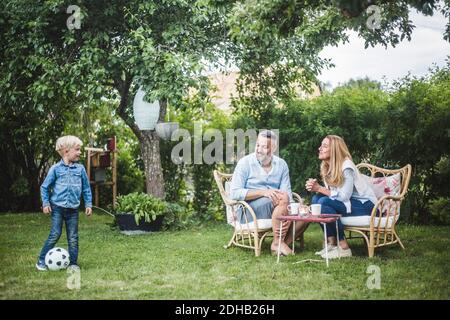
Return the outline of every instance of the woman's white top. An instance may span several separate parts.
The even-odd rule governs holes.
[[[329,186],[331,193],[329,197],[334,200],[337,200],[343,202],[347,209],[347,213],[351,213],[351,205],[350,198],[356,199],[364,203],[367,201],[371,201],[373,204],[377,204],[377,199],[373,190],[367,183],[368,182],[364,179],[354,163],[350,160],[345,160],[342,167],[342,171],[344,178],[344,182],[341,186],[337,187]],[[328,187],[326,183],[324,184]]]

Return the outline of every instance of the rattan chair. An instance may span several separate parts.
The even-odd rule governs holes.
[[[231,181],[233,175],[231,174],[219,172],[218,170],[214,170],[213,174],[219,191],[227,210],[227,223],[233,226],[233,234],[228,244],[223,247],[228,248],[233,245],[236,246],[251,249],[255,251],[255,256],[259,256],[261,252],[261,246],[265,238],[273,236],[271,220],[267,219],[258,222],[254,211],[246,201],[238,201],[230,199],[225,186],[226,183]],[[245,223],[240,223],[237,217],[237,213],[240,209],[242,210],[247,209],[253,219],[249,223],[247,215],[244,215],[245,219]],[[297,194],[293,192],[293,196],[296,201],[301,202],[302,198]],[[304,243],[303,234],[299,237],[300,245],[302,248]]]
[[[369,257],[373,257],[376,248],[398,243],[404,250],[404,247],[396,231],[395,227],[400,214],[400,206],[407,192],[411,176],[412,167],[408,164],[402,168],[394,170],[383,169],[367,163],[361,163],[356,165],[362,174],[366,174],[372,178],[380,177],[384,178],[398,174],[400,175],[400,185],[398,195],[385,195],[379,198],[377,203],[373,209],[370,218],[360,225],[356,225],[350,222],[358,219],[358,217],[342,218],[341,220],[344,226],[344,230],[348,232],[348,239],[363,238],[367,245]],[[362,236],[354,236],[353,233],[357,233]]]

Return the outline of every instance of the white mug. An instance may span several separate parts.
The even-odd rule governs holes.
[[[321,204],[312,204],[311,207],[311,211],[312,215],[320,215],[321,213]]]
[[[299,213],[300,203],[290,203],[287,207],[288,210],[290,215],[298,215]]]

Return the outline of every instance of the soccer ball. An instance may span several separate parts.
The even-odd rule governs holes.
[[[67,268],[69,264],[69,255],[67,251],[63,248],[57,247],[52,249],[46,254],[45,259],[45,263],[47,266],[49,270],[55,271]]]

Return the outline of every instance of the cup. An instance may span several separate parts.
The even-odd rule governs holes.
[[[290,203],[287,207],[288,210],[290,215],[298,215],[299,213],[300,203]]]
[[[313,204],[309,207],[311,207],[311,214],[314,215],[320,215],[321,213],[321,204]]]

